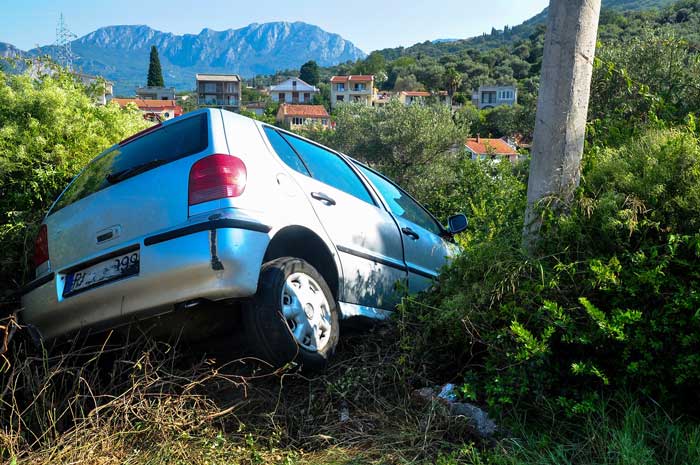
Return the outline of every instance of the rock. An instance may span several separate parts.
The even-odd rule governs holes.
[[[346,401],[341,402],[340,417],[339,419],[341,423],[344,423],[349,421],[350,420],[349,409]]]
[[[434,402],[438,402],[445,406],[449,414],[454,417],[462,417],[466,419],[471,427],[477,435],[483,438],[489,438],[496,432],[498,428],[495,422],[490,418],[486,412],[477,406],[470,403],[457,401],[458,397],[455,391],[455,386],[451,384],[447,384],[441,387],[432,388],[428,387],[415,390],[412,394],[414,399],[423,403]]]

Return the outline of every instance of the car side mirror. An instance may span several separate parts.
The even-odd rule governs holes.
[[[465,214],[456,214],[448,218],[448,231],[452,234],[457,234],[466,230],[468,224],[468,220]]]

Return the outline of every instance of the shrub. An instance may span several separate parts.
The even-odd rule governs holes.
[[[586,410],[601,389],[637,389],[660,400],[675,401],[693,398],[700,378],[700,295],[697,290],[700,285],[700,214],[695,207],[700,193],[700,145],[692,134],[674,130],[650,130],[642,137],[615,149],[591,149],[587,155],[582,185],[574,202],[559,216],[543,207],[542,239],[535,259],[521,252],[518,235],[512,234],[470,243],[464,254],[444,273],[434,291],[403,305],[404,320],[422,322],[420,335],[408,331],[405,336],[413,338],[411,357],[432,361],[432,370],[459,368],[482,399],[486,398],[492,405],[506,405],[524,399],[554,398],[571,411]]]
[[[70,74],[57,68],[51,68],[51,74],[35,78],[28,74],[12,75],[0,72],[0,258],[0,298],[9,290],[13,290],[29,278],[29,266],[25,251],[33,250],[33,238],[43,215],[55,198],[77,172],[92,158],[109,146],[145,127],[146,123],[137,109],[121,110],[118,105],[96,106],[90,90]]]

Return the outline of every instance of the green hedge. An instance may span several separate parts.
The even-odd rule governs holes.
[[[29,258],[33,249],[34,235],[48,207],[76,173],[92,158],[106,148],[147,125],[136,108],[124,110],[115,104],[104,106],[95,105],[94,88],[87,88],[70,74],[48,65],[49,74],[33,77],[29,74],[15,75],[0,72],[0,301],[30,278]]]
[[[516,231],[504,231],[487,240],[469,244],[465,253],[444,273],[434,291],[403,305],[403,322],[421,322],[417,332],[405,327],[409,357],[429,363],[429,369],[465,375],[464,394],[502,406],[523,400],[556,399],[565,407],[578,410],[590,407],[592,398],[605,390],[630,389],[667,402],[695,398],[700,376],[700,144],[692,133],[678,130],[648,130],[643,136],[615,149],[591,149],[587,155],[582,185],[574,202],[560,215],[544,209],[542,237],[535,259],[522,252]]]

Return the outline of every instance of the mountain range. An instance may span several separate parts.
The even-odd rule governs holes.
[[[71,42],[71,48],[74,55],[74,68],[86,73],[100,75],[115,82],[115,94],[133,94],[135,88],[145,84],[151,46],[155,45],[158,49],[165,83],[178,89],[190,89],[194,87],[194,74],[207,72],[234,73],[249,77],[259,74],[273,74],[276,70],[298,68],[308,60],[315,60],[320,66],[327,66],[350,60],[354,61],[365,57],[365,53],[340,35],[327,32],[317,26],[301,22],[274,22],[261,24],[254,23],[242,28],[219,31],[204,29],[198,34],[179,35],[158,31],[144,25],[119,25],[103,27]],[[56,46],[46,46],[22,52],[11,45],[0,43],[0,55],[16,55],[31,56],[45,55],[56,56]]]

